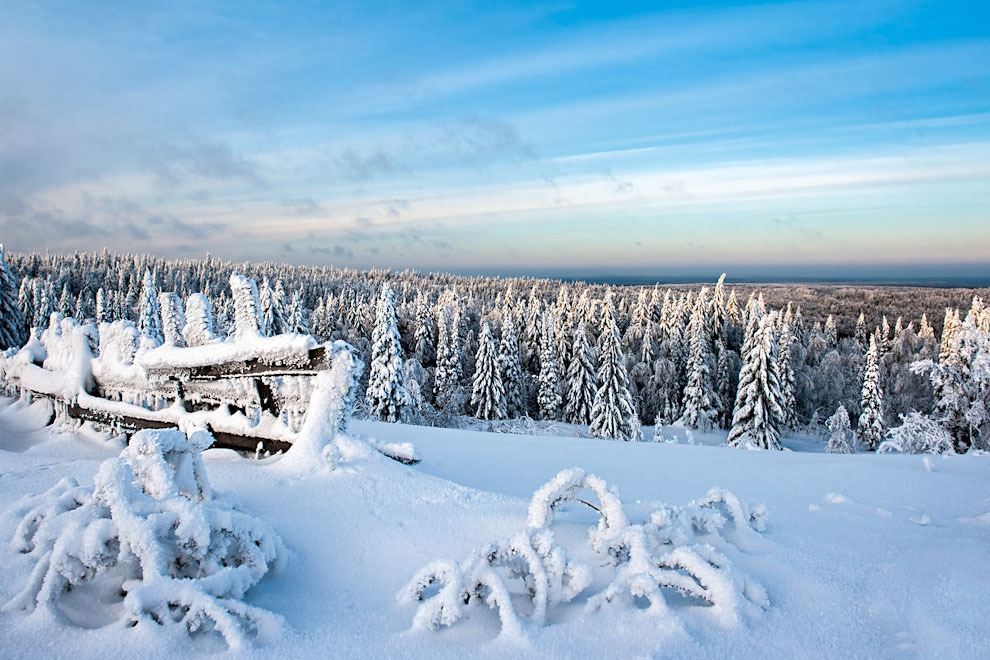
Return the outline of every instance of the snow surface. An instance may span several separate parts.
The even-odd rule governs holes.
[[[282,458],[246,459],[228,450],[208,450],[203,457],[212,487],[235,495],[247,509],[273,526],[290,552],[284,568],[252,588],[245,600],[285,618],[282,636],[247,653],[261,657],[623,657],[649,655],[689,657],[988,657],[987,597],[990,586],[990,458],[983,456],[842,455],[804,452],[745,452],[722,447],[668,443],[628,443],[577,437],[527,436],[354,421],[348,432],[387,442],[412,442],[423,462],[410,468],[371,453],[360,460],[346,460],[333,472],[308,473],[276,467]],[[712,486],[731,490],[745,500],[767,503],[767,529],[729,559],[766,588],[770,607],[758,617],[731,628],[714,627],[701,611],[679,628],[638,613],[567,616],[527,632],[527,642],[500,639],[498,613],[480,608],[456,626],[431,633],[411,630],[415,607],[398,603],[395,596],[423,565],[438,559],[461,559],[495,539],[508,538],[527,523],[530,495],[562,469],[578,466],[617,487],[627,512],[641,517],[661,501],[679,506],[704,497]],[[88,427],[61,433],[43,427],[50,414],[47,403],[4,402],[0,414],[0,601],[14,596],[26,580],[32,561],[7,546],[17,522],[11,511],[20,498],[43,491],[66,476],[91,485],[99,462],[119,452],[119,445]],[[0,613],[0,655],[5,658],[139,656],[158,658],[217,653],[223,646],[143,627],[134,630],[109,624],[94,610],[90,628],[70,626],[46,614]],[[557,539],[575,538],[598,520],[587,507],[566,505],[555,519]],[[785,439],[784,445],[798,450],[806,441]]]

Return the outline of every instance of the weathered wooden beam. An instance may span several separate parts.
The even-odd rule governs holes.
[[[88,409],[73,403],[68,406],[67,413],[72,418],[104,424],[129,431],[137,431],[147,429],[156,429],[177,428],[177,424],[169,421],[126,415],[114,414]],[[217,431],[208,426],[207,428],[215,438],[215,447],[255,451],[260,442],[263,450],[271,452],[286,451],[292,444],[288,442],[280,440],[235,434],[227,432]]]
[[[318,346],[309,350],[306,358],[297,364],[275,364],[256,358],[243,361],[193,367],[187,367],[171,369],[167,372],[159,369],[148,369],[149,374],[170,376],[175,375],[187,380],[212,380],[226,377],[243,376],[258,376],[313,375],[328,368],[326,350],[324,346]]]

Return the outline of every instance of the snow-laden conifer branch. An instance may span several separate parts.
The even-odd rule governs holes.
[[[670,604],[665,593],[676,592],[688,601],[706,608],[714,624],[728,628],[739,624],[745,616],[770,607],[766,590],[751,578],[738,571],[716,546],[744,548],[765,529],[766,511],[764,506],[748,507],[731,492],[713,487],[704,497],[683,507],[660,506],[642,523],[630,523],[616,491],[599,478],[575,467],[561,472],[534,493],[529,505],[527,527],[510,539],[487,545],[460,562],[438,561],[423,566],[397,595],[400,602],[418,604],[412,627],[427,630],[453,625],[468,615],[472,607],[482,604],[498,609],[502,636],[519,638],[527,628],[547,625],[550,610],[584,596],[586,616],[608,607],[636,611],[636,599],[646,599],[646,614],[678,621],[676,609],[683,606]],[[586,503],[599,513],[598,525],[589,530],[590,546],[608,573],[605,586],[589,594],[594,582],[592,568],[575,560],[556,541],[551,526],[560,509],[568,502]],[[583,499],[591,492],[598,504]],[[529,605],[519,608],[516,602],[527,599]]]
[[[69,590],[100,578],[113,582],[113,589],[123,594],[124,622],[130,625],[180,626],[189,632],[216,631],[232,649],[243,647],[252,639],[269,637],[280,629],[280,617],[242,601],[245,593],[279,563],[285,552],[280,539],[268,524],[250,515],[228,498],[211,490],[200,453],[214,441],[207,431],[149,430],[138,432],[120,456],[102,463],[91,490],[65,478],[44,493],[23,501],[18,510],[22,517],[10,546],[35,558],[35,567],[23,589],[4,606],[6,610],[42,608],[58,616],[60,601]]]

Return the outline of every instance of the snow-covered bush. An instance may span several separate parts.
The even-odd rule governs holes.
[[[214,442],[207,430],[195,430],[187,436],[178,430],[145,430],[134,435],[129,446],[117,457],[103,462],[91,490],[65,478],[47,491],[20,503],[19,512],[23,517],[14,534],[11,547],[36,559],[35,567],[24,589],[3,607],[7,610],[44,608],[57,615],[59,602],[70,590],[96,584],[107,589],[107,599],[123,593],[122,607],[129,626],[181,626],[191,633],[216,631],[232,649],[245,645],[250,638],[268,638],[280,628],[280,617],[243,602],[242,598],[284,555],[283,543],[268,524],[244,512],[231,498],[211,491],[200,452]]]
[[[913,412],[901,417],[903,422],[900,426],[889,429],[886,440],[881,443],[878,449],[878,453],[947,454],[955,453],[952,436],[939,422],[918,412]]]
[[[585,614],[592,614],[606,607],[636,611],[637,601],[646,600],[648,616],[676,617],[676,609],[686,603],[708,607],[715,624],[725,627],[736,626],[745,612],[757,612],[770,606],[766,591],[757,582],[735,570],[726,556],[714,546],[744,545],[765,528],[766,510],[762,505],[750,509],[732,493],[715,487],[704,497],[683,507],[661,505],[642,523],[630,523],[616,490],[595,476],[575,467],[561,472],[534,493],[529,506],[527,528],[506,541],[489,544],[460,561],[435,561],[421,568],[398,594],[399,602],[418,604],[412,627],[429,630],[451,625],[465,617],[472,607],[482,604],[498,609],[503,637],[523,638],[527,626],[545,626],[550,609],[570,602],[580,595],[587,595]],[[591,568],[575,560],[555,539],[551,526],[559,509],[568,502],[582,503],[598,512],[598,524],[589,530],[589,546],[607,573],[606,585],[593,594],[586,593],[595,582]],[[669,601],[664,593],[679,593],[679,598]],[[522,609],[516,603],[529,601]]]

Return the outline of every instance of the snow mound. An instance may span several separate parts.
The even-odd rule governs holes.
[[[286,553],[279,537],[268,524],[242,511],[234,501],[211,491],[200,452],[213,443],[213,436],[201,429],[187,435],[177,430],[147,430],[136,433],[127,449],[100,465],[93,489],[80,486],[73,479],[63,479],[43,493],[22,501],[18,512],[22,517],[11,543],[12,550],[36,557],[36,565],[25,587],[3,607],[5,611],[43,609],[60,618],[59,602],[72,589],[99,582],[111,595],[123,594],[124,623],[130,626],[179,626],[191,633],[218,633],[230,648],[243,648],[251,638],[267,639],[275,635],[282,625],[279,616],[242,602],[242,598]]]
[[[562,471],[532,494],[526,528],[509,539],[487,545],[460,562],[445,560],[435,561],[421,568],[398,594],[399,603],[418,603],[413,620],[413,629],[432,630],[451,625],[466,617],[472,607],[483,604],[498,611],[502,636],[514,640],[526,639],[526,629],[546,626],[552,608],[572,602],[580,596],[585,598],[584,615],[591,615],[607,607],[630,614],[639,610],[666,623],[678,621],[677,608],[695,606],[708,611],[714,624],[728,629],[738,625],[746,613],[757,613],[769,607],[767,591],[753,579],[735,570],[729,560],[714,545],[734,544],[765,529],[765,506],[747,507],[731,492],[714,487],[706,496],[683,507],[661,505],[642,523],[630,523],[617,491],[601,479],[576,467]],[[551,526],[557,511],[567,501],[585,505],[599,513],[598,524],[589,530],[590,548],[608,574],[606,585],[593,593],[593,570],[556,542]],[[667,600],[670,593],[676,593],[678,598]]]

